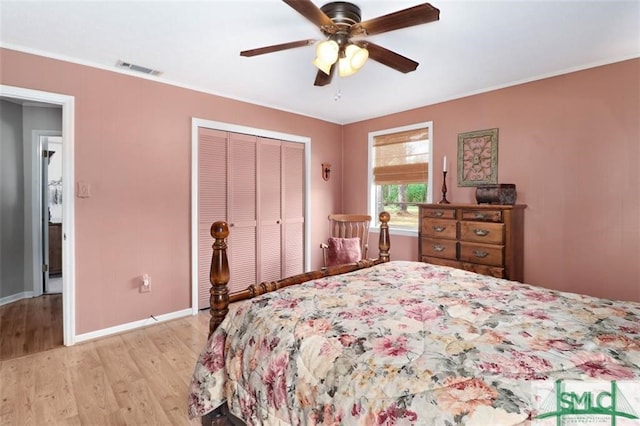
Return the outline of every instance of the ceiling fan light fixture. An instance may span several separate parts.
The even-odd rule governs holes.
[[[369,56],[369,52],[366,48],[362,48],[354,44],[348,45],[345,51],[346,57],[349,61],[351,66],[357,70],[359,70],[366,62]]]
[[[325,63],[334,64],[338,58],[339,50],[339,46],[337,42],[333,40],[326,40],[319,43],[316,49],[316,54],[318,59]]]
[[[316,57],[313,62],[316,67],[329,76],[332,65],[338,60],[339,50],[339,46],[337,42],[333,40],[326,40],[319,43],[316,49]]]
[[[349,44],[344,51],[344,57],[339,58],[339,73],[340,77],[346,77],[355,74],[367,61],[369,54],[367,49],[358,46],[354,44]]]
[[[349,62],[346,58],[340,58],[338,64],[339,77],[346,77],[354,74],[358,71],[352,67]]]
[[[331,68],[333,64],[334,63],[326,63],[319,59],[321,58],[314,58],[316,59],[312,62],[314,66],[315,66],[320,70],[326,74],[330,76]]]

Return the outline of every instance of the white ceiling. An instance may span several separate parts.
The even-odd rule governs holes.
[[[22,1],[0,0],[0,46],[115,70],[118,59],[162,71],[162,76],[152,79],[343,124],[397,112],[510,85],[640,56],[640,1],[468,1],[434,0],[430,4],[440,9],[440,21],[372,36],[369,40],[421,63],[415,72],[404,74],[370,60],[358,74],[344,78],[335,77],[331,85],[323,87],[312,86],[317,71],[311,63],[315,55],[314,45],[248,58],[238,56],[241,50],[311,38],[322,40],[320,30],[280,0],[138,1]],[[353,0],[362,8],[362,21],[422,3],[418,0]],[[326,1],[312,0],[319,8]]]

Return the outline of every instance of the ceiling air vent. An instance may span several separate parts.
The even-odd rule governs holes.
[[[124,68],[149,75],[158,76],[162,75],[163,72],[138,65],[126,62],[119,60],[116,65],[120,68]]]

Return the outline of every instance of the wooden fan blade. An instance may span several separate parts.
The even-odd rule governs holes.
[[[407,73],[415,70],[419,64],[419,63],[413,60],[375,44],[367,41],[366,43],[362,43],[362,47],[366,47],[369,53],[369,58],[403,73]]]
[[[321,28],[324,26],[333,26],[333,23],[329,17],[319,8],[310,0],[283,0],[285,3],[295,10],[304,17],[316,25]]]
[[[263,54],[275,52],[288,49],[295,48],[312,45],[317,41],[309,38],[308,40],[303,40],[274,45],[253,49],[247,50],[240,52],[240,56],[250,57]]]
[[[314,82],[314,86],[324,86],[330,84],[336,69],[336,64],[333,64],[330,70],[329,76],[323,72],[324,71],[318,70],[315,81]]]
[[[349,31],[352,36],[360,35],[364,32],[365,35],[373,35],[408,27],[427,23],[439,20],[439,10],[428,3],[424,3],[413,7],[385,15],[353,25]]]

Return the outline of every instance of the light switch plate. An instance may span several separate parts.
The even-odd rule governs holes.
[[[80,198],[87,198],[91,196],[91,187],[89,183],[80,181],[77,184],[77,196]]]

